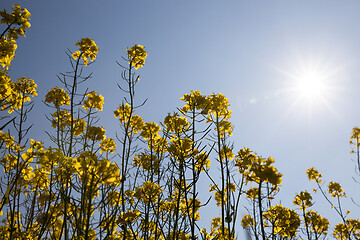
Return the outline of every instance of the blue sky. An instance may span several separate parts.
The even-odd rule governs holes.
[[[43,115],[45,106],[42,102],[47,90],[59,84],[56,75],[71,69],[65,52],[68,48],[76,51],[75,42],[84,37],[93,38],[100,49],[96,62],[87,68],[88,73],[93,72],[93,78],[87,83],[88,87],[103,94],[106,102],[100,120],[111,137],[117,130],[113,112],[124,96],[115,86],[120,80],[121,70],[116,64],[126,52],[126,48],[136,44],[144,45],[149,54],[144,68],[138,71],[142,79],[137,91],[137,100],[149,99],[141,114],[145,120],[159,122],[170,112],[183,105],[179,98],[191,90],[198,90],[206,94],[222,92],[229,100],[233,114],[232,121],[235,126],[233,138],[235,151],[243,147],[248,147],[265,157],[271,156],[275,158],[277,168],[284,174],[283,187],[278,198],[289,206],[295,194],[304,189],[311,190],[312,186],[306,179],[305,170],[313,166],[323,173],[325,180],[341,182],[349,196],[348,205],[354,212],[354,219],[359,215],[359,209],[351,204],[350,196],[357,197],[354,169],[348,141],[353,127],[360,125],[359,92],[360,60],[359,1],[276,1],[211,1],[148,1],[101,1],[90,0],[86,1],[7,1],[3,8],[10,9],[10,4],[19,3],[31,12],[31,27],[27,32],[27,39],[19,39],[17,52],[10,74],[13,78],[24,76],[34,79],[38,86],[39,95],[32,117],[34,125],[31,135],[45,138],[44,129],[51,127]],[[300,99],[296,91],[290,89],[300,72],[316,65],[324,77],[327,89],[324,93],[322,101],[314,100],[310,105],[306,99]],[[320,197],[314,207],[327,216],[335,216],[328,207],[322,208],[322,201]],[[341,219],[334,217],[336,223]]]

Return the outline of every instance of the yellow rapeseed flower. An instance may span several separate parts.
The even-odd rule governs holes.
[[[114,111],[114,116],[115,118],[119,118],[120,122],[127,122],[129,119],[132,112],[131,107],[128,103],[124,104],[119,105],[118,109]]]
[[[251,227],[255,225],[255,222],[251,215],[247,214],[243,216],[241,222],[242,227],[245,229],[247,227]]]
[[[273,224],[274,233],[283,237],[287,238],[291,238],[296,237],[297,231],[299,227],[301,222],[300,218],[296,212],[294,210],[285,208],[281,205],[277,205],[275,206],[271,206],[268,210],[268,211],[263,214],[264,219],[268,221],[272,224]]]
[[[308,175],[308,179],[311,181],[315,181],[319,183],[322,183],[321,176],[322,178],[322,174],[317,171],[313,166],[312,168],[310,168],[306,170],[306,174]]]
[[[303,191],[301,192],[295,196],[295,200],[293,202],[294,205],[296,205],[300,206],[301,211],[302,210],[312,206],[312,201],[311,203],[312,197],[307,191]]]
[[[270,157],[266,159],[258,156],[249,149],[245,148],[239,151],[235,159],[235,166],[239,166],[239,173],[246,175],[246,182],[250,181],[259,183],[260,181],[264,182],[268,182],[274,185],[278,185],[282,183],[282,174],[278,172],[278,170],[272,165],[274,162],[274,158]]]
[[[207,111],[208,113],[210,103],[206,97],[206,96],[203,95],[202,96],[200,91],[191,91],[191,93],[189,94],[184,94],[184,96],[180,98],[182,101],[187,102],[181,110],[183,112],[193,111],[194,109],[198,110],[202,110],[201,113],[203,114],[207,114]]]
[[[26,29],[30,27],[31,25],[29,22],[31,14],[30,13],[26,8],[22,8],[19,4],[15,5],[12,5],[13,9],[11,13],[7,13],[6,9],[5,11],[0,11],[0,16],[2,17],[1,22],[1,24],[6,24],[10,27],[8,31],[7,37],[10,39],[17,39],[19,34],[25,37],[25,35]],[[18,25],[19,27],[17,28],[13,25]]]
[[[8,40],[4,38],[1,38],[0,41],[0,66],[7,69],[10,67],[11,62],[15,56],[15,51],[17,48],[16,42],[13,40]]]
[[[154,139],[157,135],[158,137],[158,132],[162,129],[156,123],[152,122],[146,122],[142,127],[141,135],[145,140],[150,139]]]
[[[92,91],[87,94],[86,95],[87,98],[86,99],[84,102],[83,108],[86,110],[87,110],[90,108],[99,109],[97,110],[101,111],[103,110],[104,98],[101,94],[100,96],[97,92]]]
[[[79,136],[84,133],[86,127],[86,123],[83,119],[79,119],[75,118],[73,124],[74,126],[73,127],[74,135]]]
[[[331,182],[333,181],[329,182],[328,188],[328,192],[330,193],[332,197],[344,197],[342,196],[346,197],[344,190],[342,189],[340,184],[335,182]]]
[[[70,99],[67,93],[64,89],[60,89],[57,87],[55,88],[51,88],[53,89],[49,90],[45,97],[45,102],[49,103],[53,103],[56,108],[59,108],[61,104],[62,105],[69,105],[70,103]]]
[[[73,59],[76,60],[80,57],[84,61],[84,65],[88,65],[89,60],[89,58],[91,62],[95,60],[96,58],[97,52],[98,54],[99,49],[93,40],[89,38],[83,38],[75,44],[78,46],[80,50],[73,53],[72,54]]]
[[[88,126],[86,132],[85,137],[93,141],[102,141],[106,138],[105,133],[105,129],[102,127]]]
[[[99,145],[100,149],[100,153],[104,152],[115,153],[116,151],[116,145],[115,141],[111,138],[107,138],[103,140]]]
[[[144,50],[144,46],[140,45],[135,45],[128,49],[127,50],[129,60],[129,64],[135,68],[136,69],[143,67],[144,63],[145,65],[145,60],[147,56],[147,51]]]
[[[329,227],[329,223],[328,219],[320,217],[322,216],[316,212],[312,210],[313,211],[307,211],[305,215],[305,220],[311,227],[311,231],[314,232],[315,232],[319,235],[326,235]]]
[[[52,127],[55,128],[59,127],[59,129],[64,130],[66,126],[70,126],[71,124],[71,117],[70,113],[66,110],[60,110],[62,111],[58,111],[52,114],[51,114],[54,118],[52,121]]]
[[[189,122],[188,122],[186,117],[180,117],[178,113],[175,113],[171,114],[173,115],[169,114],[165,117],[164,124],[166,126],[166,130],[170,132],[179,134],[183,132],[188,130]]]

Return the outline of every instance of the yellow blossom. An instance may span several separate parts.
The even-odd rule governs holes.
[[[127,122],[129,119],[132,113],[132,111],[131,106],[127,103],[125,104],[119,105],[118,109],[114,111],[114,116],[115,118],[119,118],[120,122]]]
[[[329,227],[329,222],[326,218],[322,218],[317,212],[313,211],[307,211],[305,215],[305,221],[311,226],[310,230],[313,232],[315,232],[319,235],[326,235]]]
[[[147,52],[144,50],[144,46],[140,45],[135,45],[128,49],[127,50],[129,60],[129,64],[130,64],[136,69],[143,67],[144,63],[145,65],[145,60],[147,56]]]
[[[165,117],[164,124],[166,126],[166,130],[170,132],[180,134],[183,132],[188,130],[189,123],[185,117],[180,117],[178,113],[175,113],[171,115],[169,114]]]
[[[246,197],[254,200],[258,197],[258,188],[256,187],[252,188],[249,188],[246,193]]]
[[[271,206],[268,210],[268,211],[263,214],[264,219],[268,221],[273,225],[274,233],[287,238],[292,238],[296,236],[297,230],[299,228],[300,224],[300,218],[296,212],[294,210],[285,208],[281,205],[277,205],[275,206]]]
[[[53,103],[56,108],[59,108],[61,104],[62,105],[69,105],[70,103],[70,99],[68,95],[65,91],[64,89],[59,89],[57,86],[56,88],[52,88],[46,95],[45,100],[45,102],[49,103]]]
[[[59,129],[64,130],[66,126],[70,126],[71,124],[71,116],[69,112],[65,110],[61,110],[61,111],[56,112],[52,114],[51,114],[54,118],[52,121],[52,127],[55,128],[59,127]]]
[[[161,129],[156,123],[152,122],[148,122],[144,124],[142,128],[141,135],[145,140],[147,139],[151,139],[155,138],[158,134],[158,133]]]
[[[105,133],[105,129],[102,127],[88,126],[86,132],[85,137],[93,141],[102,141],[106,138]]]
[[[241,222],[242,227],[245,229],[247,227],[251,227],[255,225],[255,222],[251,215],[247,214],[243,216]]]
[[[319,173],[316,169],[312,167],[313,168],[310,168],[306,170],[306,174],[308,175],[308,179],[311,181],[315,181],[319,183],[322,183],[321,177],[322,177],[321,173]]]
[[[15,56],[15,51],[17,48],[16,42],[13,40],[8,40],[4,38],[1,38],[0,41],[0,66],[7,69],[10,67],[11,62]]]
[[[312,206],[312,201],[311,203],[312,197],[307,191],[303,191],[301,192],[295,196],[295,200],[293,202],[294,205],[296,205],[300,206],[301,211],[302,210]]]
[[[99,50],[99,49],[93,40],[89,38],[83,38],[75,44],[79,47],[79,51],[74,52],[72,55],[73,59],[76,60],[80,57],[84,61],[84,65],[88,65],[89,59],[90,57],[90,61],[94,61]]]
[[[126,211],[128,212],[122,212],[118,221],[120,223],[124,223],[128,224],[133,222],[134,221],[139,217],[141,213],[137,210],[134,211],[130,210]]]
[[[186,113],[186,112],[195,110],[202,110],[201,113],[206,115],[210,108],[209,107],[210,103],[206,97],[206,96],[203,95],[202,96],[200,91],[191,91],[191,93],[189,94],[184,94],[184,96],[180,98],[182,101],[186,102],[186,103],[182,109],[181,110],[181,111]]]
[[[338,239],[358,239],[360,235],[360,221],[357,219],[347,219],[345,223],[340,223],[335,226],[335,229],[333,233],[333,236]]]
[[[267,182],[271,183],[273,185],[277,185],[281,184],[282,180],[282,174],[278,172],[278,170],[272,165],[274,162],[274,158],[270,157],[266,159],[258,156],[249,149],[245,148],[239,151],[235,159],[235,166],[239,166],[239,172],[246,176],[246,181],[253,181],[259,183],[260,181]]]
[[[84,102],[84,106],[82,107],[86,110],[88,110],[90,108],[94,108],[100,110],[98,111],[102,111],[103,110],[104,98],[102,95],[98,95],[98,93],[93,91],[87,94],[86,95],[87,99]]]
[[[84,133],[86,127],[86,123],[83,119],[79,119],[75,118],[73,123],[74,125],[73,129],[74,133],[74,135],[78,136]]]
[[[138,199],[143,201],[144,203],[155,202],[157,201],[158,197],[161,193],[162,191],[161,187],[157,184],[153,182],[149,181],[145,181],[147,182],[144,182],[142,187],[136,187],[136,188],[134,196]]]
[[[22,7],[18,4],[16,5],[12,5],[13,9],[11,13],[7,13],[6,9],[5,11],[0,11],[0,16],[2,17],[1,22],[1,24],[6,24],[9,26],[9,30],[7,36],[10,39],[17,39],[19,34],[20,35],[25,36],[25,33],[26,29],[30,27],[31,25],[29,21],[31,15],[29,11],[25,8],[20,8]],[[14,25],[19,25],[19,27],[15,29]]]
[[[212,114],[216,117],[222,117],[225,119],[227,119],[231,117],[231,110],[228,109],[229,105],[228,100],[224,95],[220,93],[216,94],[213,93],[207,97],[208,105],[208,114]],[[208,120],[209,121],[215,122],[216,121],[211,118],[213,117],[209,117]]]
[[[33,172],[33,168],[31,167],[26,167],[28,168],[24,168],[22,171],[23,177],[25,181],[27,181],[35,177],[35,173]]]
[[[159,172],[160,165],[160,161],[155,155],[151,155],[142,153],[141,154],[137,154],[133,159],[135,167],[136,166],[140,166],[145,170],[153,172],[154,174],[158,174]]]
[[[209,158],[208,154],[203,151],[200,153],[196,154],[195,159],[196,160],[195,165],[195,169],[198,171],[203,171],[204,169],[204,167],[209,170],[211,161]]]
[[[37,91],[36,93],[37,84],[31,79],[22,77],[17,79],[17,82],[11,82],[10,84],[12,88],[12,90],[11,94],[8,99],[8,101],[11,105],[9,110],[7,111],[10,113],[17,109],[20,109],[25,102],[31,101],[31,96],[37,96]]]
[[[224,159],[230,160],[234,158],[234,153],[233,155],[232,149],[226,146],[225,146],[221,148],[220,152],[219,156],[220,154],[220,159],[221,161],[226,160]]]
[[[344,197],[342,196],[346,197],[344,190],[342,189],[340,184],[335,182],[333,182],[331,181],[328,186],[328,190],[332,197]]]
[[[182,138],[184,139],[178,138],[173,138],[170,140],[171,142],[167,150],[172,156],[178,158],[179,160],[183,160],[189,156],[192,152],[191,149],[192,145],[192,141],[188,138]]]
[[[100,149],[100,153],[104,152],[115,153],[116,151],[116,146],[115,141],[111,138],[107,138],[103,140],[99,145]]]

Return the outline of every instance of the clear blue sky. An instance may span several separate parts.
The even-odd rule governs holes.
[[[19,40],[16,58],[12,65],[11,77],[25,76],[34,79],[38,85],[39,96],[32,117],[35,125],[31,134],[44,139],[44,125],[48,129],[50,125],[42,114],[45,106],[42,102],[47,90],[59,84],[56,75],[71,69],[65,53],[66,49],[76,50],[74,43],[84,37],[93,38],[100,49],[96,62],[86,69],[94,74],[87,86],[101,93],[105,98],[105,105],[101,117],[108,134],[114,135],[117,125],[112,113],[122,99],[122,94],[115,86],[120,80],[120,69],[115,62],[125,55],[127,47],[137,44],[144,45],[149,54],[144,68],[140,70],[141,80],[137,93],[138,100],[149,99],[146,105],[141,111],[146,121],[160,121],[170,112],[181,106],[180,97],[191,90],[198,90],[206,94],[222,92],[229,99],[233,113],[232,121],[235,126],[233,139],[235,151],[243,147],[248,147],[265,157],[271,156],[275,158],[277,168],[284,174],[283,187],[279,195],[281,201],[289,207],[294,195],[304,189],[311,190],[312,186],[306,179],[305,170],[313,166],[323,173],[325,180],[341,182],[349,196],[348,200],[350,208],[354,210],[353,218],[359,217],[359,209],[351,204],[350,196],[354,196],[360,202],[358,193],[359,185],[353,182],[354,169],[348,141],[353,127],[360,125],[360,26],[360,1],[309,0],[293,1],[262,0],[256,1],[215,1],[211,0],[193,1],[146,0],[138,1],[109,1],[88,0],[84,1],[3,1],[1,8],[10,9],[10,4],[19,3],[31,12],[31,27],[27,32],[27,38]],[[288,90],[301,72],[314,66],[321,70],[327,89],[323,95],[323,101],[314,100],[311,105],[304,99],[299,99],[298,92]],[[320,197],[314,207],[327,216],[329,207],[323,208]]]

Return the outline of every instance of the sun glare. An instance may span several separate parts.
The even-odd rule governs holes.
[[[316,112],[323,112],[325,109],[335,113],[332,106],[335,99],[334,99],[338,94],[339,87],[336,80],[343,79],[343,76],[339,78],[339,74],[343,72],[343,66],[334,64],[334,62],[317,57],[311,57],[307,58],[296,58],[292,61],[287,62],[289,65],[280,70],[283,76],[283,87],[278,91],[286,96],[289,103],[288,113],[295,111],[301,113],[307,112],[311,115]]]
[[[297,91],[300,98],[307,100],[313,101],[317,99],[318,98],[322,98],[325,93],[326,95],[326,83],[324,77],[325,79],[325,73],[322,73],[314,71],[309,71],[301,74],[297,77],[295,85],[295,91]]]

